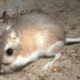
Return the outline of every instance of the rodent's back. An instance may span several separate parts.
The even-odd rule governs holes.
[[[38,13],[34,12],[35,13],[26,14],[28,15],[23,15],[19,20],[17,24],[13,27],[14,29],[19,31],[21,34],[25,29],[26,33],[29,29],[31,31],[34,30],[46,30],[53,34],[56,33],[56,34],[63,37],[64,39],[64,32],[62,28],[63,27],[61,27],[55,23],[53,21],[50,17],[42,13]],[[59,35],[59,34],[60,34],[61,35]]]

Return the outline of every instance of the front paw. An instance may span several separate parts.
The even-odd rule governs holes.
[[[12,65],[1,65],[0,70],[0,74],[3,74],[10,73],[14,72],[14,69],[10,66]]]

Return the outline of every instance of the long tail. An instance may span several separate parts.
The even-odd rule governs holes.
[[[67,38],[66,37],[65,42],[67,45],[78,43],[80,43],[80,38]]]

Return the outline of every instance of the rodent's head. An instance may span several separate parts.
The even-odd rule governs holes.
[[[0,39],[0,56],[1,56],[0,60],[1,58],[0,63],[3,64],[10,64],[15,60],[18,55],[17,51],[20,49],[20,40],[19,33],[15,31],[11,28],[8,28],[1,34]]]

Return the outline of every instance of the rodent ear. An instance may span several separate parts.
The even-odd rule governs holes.
[[[15,39],[17,36],[17,32],[14,30],[13,30],[11,25],[9,25],[8,27],[7,25],[6,31],[9,32],[10,38]]]
[[[18,36],[17,37],[17,32],[13,30],[12,30],[10,34],[10,36],[12,39],[16,39]]]
[[[6,30],[10,30],[11,26],[10,24],[9,26],[7,26]]]

